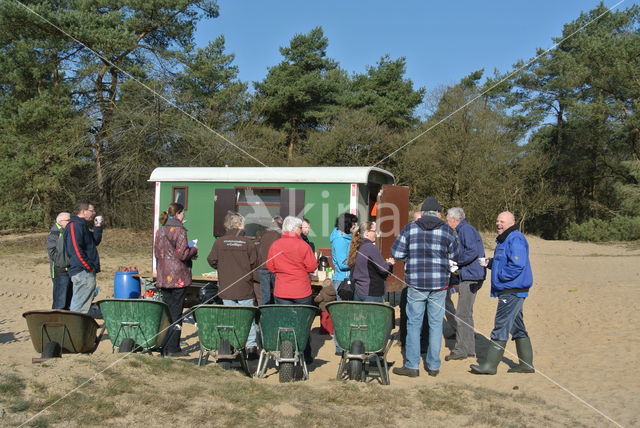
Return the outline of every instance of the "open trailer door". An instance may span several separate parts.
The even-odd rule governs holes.
[[[378,193],[376,219],[379,235],[377,244],[384,258],[391,257],[391,248],[397,237],[408,222],[409,212],[409,188],[405,186],[386,185],[382,185],[380,192]],[[394,266],[392,275],[387,278],[387,292],[393,293],[401,291],[404,286],[404,263],[398,260]],[[388,296],[391,304],[394,304],[392,296]]]

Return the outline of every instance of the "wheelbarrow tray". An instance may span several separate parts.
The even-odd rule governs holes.
[[[98,325],[94,318],[84,313],[62,310],[35,310],[22,313],[27,323],[33,345],[37,353],[42,353],[44,345],[48,342],[57,342],[61,347],[62,353],[91,353],[95,351],[99,341],[97,334]]]
[[[249,335],[252,324],[258,313],[258,308],[249,306],[200,305],[195,309],[194,314],[198,328],[198,334],[201,347],[207,351],[218,349],[221,339],[227,339],[232,347],[236,349],[244,348]]]
[[[318,310],[315,306],[307,305],[283,305],[276,304],[260,306],[260,328],[262,336],[262,341],[263,349],[269,352],[274,352],[279,351],[278,347],[282,341],[288,340],[297,345],[296,351],[301,352],[304,348],[308,340],[312,323],[315,316]]]
[[[114,347],[119,347],[124,339],[132,339],[136,345],[146,351],[159,348],[162,344],[171,324],[169,309],[165,303],[146,299],[106,299],[98,302],[110,339]]]
[[[365,353],[375,353],[384,351],[389,339],[390,333],[393,327],[394,310],[391,306],[381,303],[367,302],[337,301],[326,304],[326,308],[330,315],[334,326],[336,341],[341,348],[348,350],[354,340],[361,340],[364,346]]]

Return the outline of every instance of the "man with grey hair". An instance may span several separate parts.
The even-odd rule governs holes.
[[[466,222],[464,210],[459,207],[454,207],[447,210],[446,220],[449,226],[457,232],[459,250],[457,260],[459,283],[452,291],[457,289],[459,295],[457,308],[455,308],[451,299],[451,294],[447,294],[447,309],[456,322],[451,323],[456,333],[456,344],[450,354],[445,357],[445,361],[454,360],[460,360],[475,356],[475,346],[473,308],[477,292],[481,287],[486,275],[486,269],[478,263],[478,259],[485,256],[484,248],[481,236],[475,228]]]
[[[65,253],[64,238],[63,232],[71,218],[70,212],[62,212],[57,215],[55,223],[51,228],[47,238],[46,247],[50,262],[50,274],[53,285],[53,300],[52,309],[63,309],[68,310],[71,302],[72,292],[72,284],[71,279],[68,273],[68,267],[63,260],[67,258]]]
[[[276,304],[312,304],[312,291],[309,273],[314,272],[317,267],[317,262],[310,246],[301,238],[302,228],[302,219],[293,216],[289,216],[284,219],[282,227],[282,237],[274,242],[269,249],[266,265],[269,270],[275,274],[274,300]],[[304,351],[305,361],[310,364],[313,360],[310,346],[308,342]]]

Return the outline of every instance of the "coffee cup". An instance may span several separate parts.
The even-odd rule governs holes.
[[[485,257],[481,257],[477,259],[479,263],[482,267],[487,267],[489,262],[489,259]]]

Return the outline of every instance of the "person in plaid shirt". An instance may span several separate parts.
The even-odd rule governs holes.
[[[450,261],[456,260],[458,255],[458,244],[456,235],[453,229],[441,219],[441,206],[435,197],[427,197],[422,206],[422,218],[407,224],[392,246],[392,258],[405,261],[405,279],[408,286],[406,311],[407,317],[407,333],[404,366],[392,369],[394,374],[412,377],[419,377],[420,345],[420,336],[423,319],[426,309],[430,331],[428,349],[424,368],[431,377],[439,374],[443,319],[445,310],[445,299],[450,277]]]

